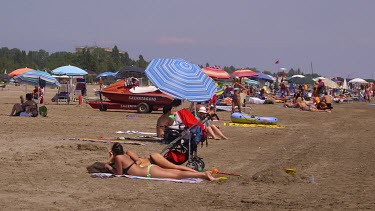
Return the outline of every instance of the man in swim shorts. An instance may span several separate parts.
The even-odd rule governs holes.
[[[157,137],[161,138],[164,137],[164,129],[172,125],[174,121],[172,118],[170,118],[172,107],[171,105],[167,105],[163,107],[163,115],[160,116],[157,121],[156,129]]]

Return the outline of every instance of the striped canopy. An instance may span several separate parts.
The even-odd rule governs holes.
[[[202,71],[207,75],[212,78],[217,79],[229,79],[231,77],[230,74],[216,66],[212,66],[210,67],[206,67],[202,68]]]
[[[33,70],[26,72],[15,77],[13,78],[17,81],[21,83],[24,83],[32,85],[39,85],[39,80],[41,80],[45,81],[45,85],[51,87],[60,86],[60,83],[52,76],[48,73],[43,71],[37,70]]]
[[[151,82],[163,92],[170,95],[175,98],[185,100],[192,102],[201,102],[210,100],[216,92],[215,82],[209,77],[200,69],[198,65],[190,63],[182,59],[157,58],[159,59],[153,59],[148,66],[145,71],[148,78]]]
[[[60,75],[76,76],[80,76],[87,75],[88,73],[80,68],[74,66],[68,65],[69,66],[64,66],[57,68],[53,70],[52,71],[53,74]]]
[[[241,69],[243,70],[238,70],[232,73],[233,76],[236,77],[250,77],[248,78],[252,77],[257,76],[259,75],[255,72],[251,70],[247,69]]]

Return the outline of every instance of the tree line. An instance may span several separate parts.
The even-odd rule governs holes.
[[[108,71],[115,72],[125,66],[129,66],[133,65],[146,68],[148,64],[144,59],[140,54],[138,60],[132,60],[127,52],[121,54],[116,46],[114,46],[111,52],[106,51],[102,48],[96,48],[91,50],[84,48],[79,52],[60,52],[50,53],[44,50],[26,52],[26,51],[15,48],[11,49],[4,47],[0,48],[0,70],[9,72],[19,68],[27,67],[33,69],[50,71],[61,66],[71,65],[79,67],[85,70],[90,70],[98,74]]]
[[[86,70],[90,70],[98,74],[109,71],[111,72],[115,72],[126,66],[136,66],[146,68],[149,62],[145,60],[142,55],[139,55],[138,59],[134,60],[130,58],[128,52],[120,53],[118,47],[114,46],[111,52],[109,52],[102,48],[96,48],[92,49],[84,48],[78,52],[66,52],[62,51],[60,52],[50,53],[42,49],[38,51],[26,51],[15,48],[10,49],[6,47],[0,48],[0,70],[9,72],[19,68],[26,67],[39,70],[50,71],[61,66],[70,65],[76,66]],[[299,68],[295,71],[292,67],[288,72],[283,73],[288,77],[297,74],[304,74]],[[246,69],[250,69],[256,72],[262,72],[271,75],[276,76],[281,73],[273,73],[267,70],[261,71],[254,67],[246,67]],[[229,73],[235,72],[238,68],[234,66],[224,66],[223,69]],[[205,67],[211,66],[206,62]],[[312,76],[319,77],[318,73]],[[199,66],[203,68],[203,65]]]

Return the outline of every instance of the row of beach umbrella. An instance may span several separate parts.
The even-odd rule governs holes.
[[[44,71],[36,70],[34,70],[30,68],[24,67],[26,68],[22,68],[15,70],[8,74],[8,76],[13,77],[14,77],[14,80],[20,83],[24,83],[32,85],[38,85],[42,87],[48,86],[49,87],[53,87],[60,86],[60,83],[50,74]],[[75,76],[82,76],[87,74],[88,73],[80,68],[73,66],[69,65],[67,66],[63,66],[52,70],[52,73],[56,75]]]

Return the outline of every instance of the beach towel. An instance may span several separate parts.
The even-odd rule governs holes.
[[[93,173],[92,172],[91,177],[96,178],[109,178],[120,177],[124,177],[134,179],[148,180],[163,181],[179,183],[186,183],[195,184],[200,183],[204,180],[203,179],[197,178],[189,178],[179,179],[161,178],[151,178],[138,176],[126,175],[116,175],[108,173]]]
[[[111,143],[109,144],[116,143],[132,145],[140,145],[144,146],[148,144],[147,143],[143,143],[134,141],[127,141],[115,139],[105,139],[107,140],[101,139],[94,139],[84,138],[80,139],[75,139],[78,140],[89,142],[93,142],[106,143]],[[139,140],[137,139],[127,139],[130,140]]]
[[[118,131],[115,133],[120,134],[132,134],[147,135],[155,135],[155,136],[158,134],[151,132],[147,132],[133,131],[127,130],[129,131]]]

